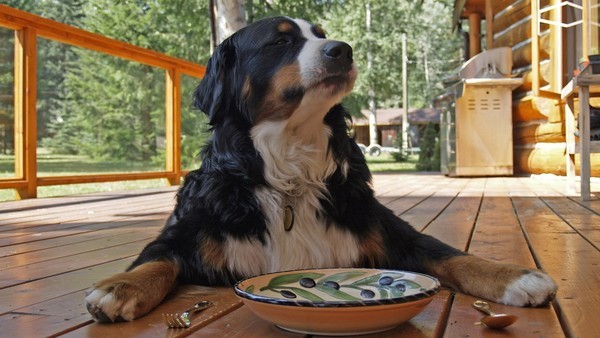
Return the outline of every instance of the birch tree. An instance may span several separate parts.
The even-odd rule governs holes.
[[[245,0],[210,0],[211,36],[211,52],[219,44],[229,36],[246,25],[245,10]]]

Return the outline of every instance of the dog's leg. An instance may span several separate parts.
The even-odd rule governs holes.
[[[438,278],[442,285],[478,297],[513,306],[539,306],[544,305],[554,298],[557,290],[557,285],[549,275],[541,271],[514,265],[503,264],[486,260],[463,252],[431,236],[418,232],[406,222],[398,218],[381,205],[377,210],[383,225],[383,232],[365,241],[373,247],[383,249],[366,251],[364,255],[371,257],[376,257],[390,267],[420,271]]]
[[[119,273],[96,284],[87,294],[86,301],[88,310],[95,319],[102,322],[111,322],[124,320],[130,321],[147,313],[161,302],[166,295],[172,290],[176,282],[179,269],[176,263],[171,261],[155,261],[144,263],[127,272]]]
[[[460,255],[426,263],[428,272],[438,278],[442,284],[475,296],[485,298],[500,303],[516,306],[538,306],[545,305],[554,298],[558,287],[551,277],[540,271],[517,266],[496,263],[471,255]]]

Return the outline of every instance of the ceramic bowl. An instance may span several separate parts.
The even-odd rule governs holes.
[[[259,317],[285,330],[306,334],[339,335],[368,334],[387,330],[397,326],[417,315],[431,302],[432,298],[440,289],[440,283],[433,277],[418,273],[394,270],[364,269],[320,269],[300,270],[272,273],[246,279],[237,283],[234,288],[236,295]]]

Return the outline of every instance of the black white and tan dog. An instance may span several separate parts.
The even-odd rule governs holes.
[[[189,173],[178,193],[176,206],[160,235],[146,247],[127,270],[99,282],[89,290],[86,299],[88,310],[99,321],[133,320],[147,313],[159,304],[167,294],[180,284],[229,285],[243,278],[275,271],[322,267],[365,267],[410,270],[436,276],[443,285],[472,295],[515,306],[540,306],[552,299],[557,289],[555,282],[545,273],[517,266],[497,264],[465,253],[419,232],[377,201],[371,185],[371,176],[362,153],[348,131],[349,114],[339,103],[352,90],[357,74],[351,47],[346,43],[327,39],[322,29],[303,20],[275,17],[258,21],[236,33],[222,43],[208,62],[206,74],[195,92],[195,106],[208,115],[212,134],[201,154],[202,166]]]

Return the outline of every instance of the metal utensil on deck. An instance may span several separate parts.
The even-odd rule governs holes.
[[[184,311],[181,315],[177,313],[171,314],[162,314],[163,319],[166,325],[170,328],[189,328],[191,324],[190,314],[207,309],[213,305],[213,303],[209,301],[202,301],[197,303],[192,307]]]
[[[494,329],[501,329],[510,325],[514,323],[518,318],[518,317],[514,315],[504,314],[498,314],[491,311],[488,303],[484,301],[478,300],[471,305],[476,309],[488,315],[483,317],[482,317],[479,323],[475,323],[477,324],[481,323],[487,327]]]

